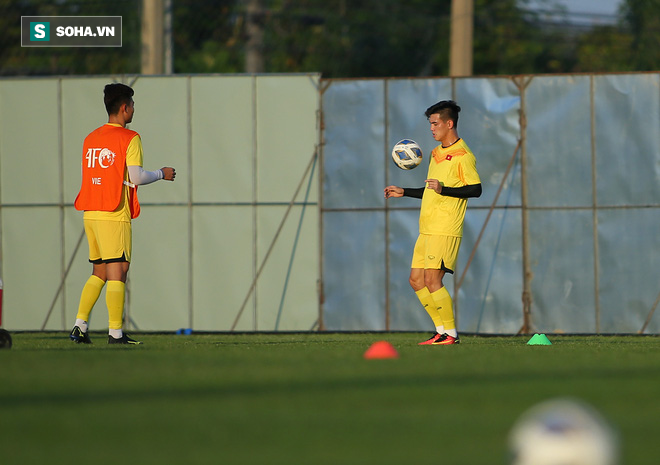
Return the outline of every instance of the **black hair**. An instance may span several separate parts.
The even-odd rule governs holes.
[[[113,83],[105,86],[104,91],[104,102],[108,115],[117,114],[123,104],[130,104],[135,91],[130,87],[124,84],[118,83]]]
[[[425,111],[425,115],[428,119],[431,115],[435,114],[439,114],[441,119],[444,121],[451,120],[454,122],[454,127],[458,126],[459,113],[461,110],[460,106],[453,100],[444,100],[435,104],[430,107]]]

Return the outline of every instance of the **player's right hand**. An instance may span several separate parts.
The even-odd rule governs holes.
[[[391,185],[391,186],[386,187],[384,190],[384,196],[386,199],[392,197],[402,197],[403,195],[403,188],[396,186]]]

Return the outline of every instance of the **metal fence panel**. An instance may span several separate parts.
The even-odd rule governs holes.
[[[199,330],[239,330],[310,329],[318,318],[317,284],[319,275],[318,216],[308,212],[317,208],[318,170],[305,170],[316,157],[319,138],[319,75],[186,76],[121,76],[121,81],[135,87],[136,117],[131,127],[141,134],[145,151],[145,170],[174,165],[178,173],[176,183],[158,183],[138,189],[143,213],[133,224],[134,257],[127,287],[126,328],[144,330],[174,330],[184,326]],[[82,215],[71,206],[80,186],[80,160],[83,137],[108,119],[103,108],[103,86],[117,77],[74,78],[0,79],[0,231],[2,246],[0,269],[5,286],[4,321],[10,330],[69,329],[74,320],[81,289],[91,270],[87,258],[87,243],[82,234]],[[92,330],[108,328],[103,293],[89,325]],[[270,308],[272,294],[287,308]],[[265,286],[253,285],[262,267]],[[295,202],[285,222],[284,213],[290,202]],[[281,223],[283,233],[275,239],[275,230]],[[40,283],[40,292],[34,293],[34,282]]]
[[[568,76],[546,77],[534,77],[527,89],[527,104],[524,109],[528,124],[527,140],[528,162],[527,172],[529,189],[529,206],[558,207],[590,207],[592,203],[591,174],[592,158],[591,141],[590,80],[588,76]]]
[[[253,212],[250,206],[231,206],[202,205],[193,207],[193,234],[192,269],[193,303],[192,328],[209,329],[214,328],[226,330],[233,326],[239,310],[247,297],[245,317],[238,319],[235,329],[241,331],[252,331],[254,327],[254,311],[256,307],[254,294],[247,296],[249,288],[254,277],[253,260],[248,252],[253,248],[254,232]]]
[[[256,79],[255,89],[256,157],[257,163],[255,191],[259,202],[290,202],[298,184],[303,176],[311,158],[315,153],[315,147],[319,140],[318,129],[318,116],[319,95],[317,89],[318,81],[315,77],[305,76],[261,76]],[[312,187],[309,192],[308,202],[317,202],[318,190],[315,176],[312,176]],[[302,201],[307,189],[301,189],[298,196],[295,200]]]
[[[125,316],[131,328],[162,331],[188,327],[190,307],[189,303],[190,257],[189,219],[187,206],[144,205],[140,216],[133,221],[133,256],[127,285],[131,293],[125,311]],[[100,329],[106,328],[104,301],[96,305],[93,329]],[[86,246],[78,258],[84,260],[87,251]]]
[[[592,214],[589,210],[554,210],[532,211],[530,215],[530,229],[532,273],[533,306],[532,325],[538,332],[559,333],[596,333],[596,313],[594,289],[593,227]]]
[[[60,93],[58,83],[54,80],[27,81],[11,80],[0,85],[0,153],[2,157],[0,167],[0,183],[2,204],[24,205],[45,204],[57,204],[60,200],[60,117],[59,101]]]
[[[384,83],[380,80],[366,80],[362,81],[336,81],[324,92],[323,103],[324,133],[323,166],[323,177],[322,182],[324,208],[330,209],[343,208],[366,208],[383,207],[382,192],[385,181],[382,159],[385,129],[384,100]]]
[[[632,333],[640,331],[651,311],[659,293],[660,243],[660,216],[657,208],[624,208],[599,210],[598,221],[600,284],[599,298],[601,310],[600,329],[603,333]],[[656,308],[645,332],[655,334],[660,333],[660,317]]]
[[[517,332],[526,326],[521,293],[531,290],[530,330],[571,333],[660,333],[660,320],[654,313],[658,301],[660,165],[660,73],[639,73],[618,75],[530,76],[479,78],[320,80],[318,75],[123,77],[136,88],[136,128],[144,138],[146,169],[174,164],[180,174],[176,183],[147,186],[139,191],[144,210],[134,227],[135,259],[129,278],[128,315],[132,326],[145,330],[173,330],[187,325],[199,330],[340,330],[425,330],[431,323],[408,284],[410,258],[417,231],[419,199],[383,199],[385,185],[422,186],[433,141],[423,111],[440,99],[455,98],[463,108],[458,131],[475,153],[485,193],[479,199],[470,199],[456,274],[444,280],[455,301],[459,331],[497,334]],[[80,289],[89,272],[81,215],[71,206],[79,185],[81,139],[104,120],[101,86],[113,78],[0,79],[0,230],[2,246],[0,269],[5,285],[4,324],[10,329],[68,329],[75,315]],[[403,137],[415,138],[425,151],[425,164],[413,171],[398,170],[390,159],[391,146]],[[106,327],[105,308],[96,309],[92,330]],[[323,143],[322,157],[314,164],[318,140]],[[34,282],[42,283],[39,294],[32,292]],[[29,171],[33,183],[20,182]]]
[[[273,331],[305,331],[314,328],[318,319],[318,296],[317,291],[319,263],[318,244],[318,214],[316,205],[298,205],[292,208],[268,259],[258,282],[256,295],[257,303],[254,329]],[[258,207],[257,214],[257,223],[259,231],[257,249],[260,264],[273,242],[275,233],[286,212],[287,207],[281,206]]]
[[[19,208],[15,207],[2,209],[2,261],[4,273],[3,308],[3,327],[11,329],[39,329],[52,303],[53,303],[53,316],[45,329],[59,329],[62,324],[62,303],[60,299],[54,300],[60,280],[48,278],[60,276],[62,271],[61,260],[62,235],[58,227],[60,223],[60,213],[58,209],[47,206],[30,206]]]
[[[597,200],[599,205],[615,205],[619,206],[642,205],[658,205],[660,198],[660,109],[660,74],[607,75],[594,77],[595,138],[597,150],[596,173]]]
[[[488,217],[488,211],[484,209],[471,209],[466,216],[464,231],[455,280],[466,275],[457,295],[448,287],[454,299],[457,313],[458,327],[467,332],[493,334],[501,333],[510,334],[518,332],[521,328],[522,311],[521,306],[522,282],[521,253],[521,213],[519,208],[504,208],[494,210],[484,232],[480,243],[475,251],[476,240]],[[474,257],[469,269],[466,269],[468,259],[474,250]],[[504,193],[505,198],[512,196],[513,189],[508,188]]]
[[[323,327],[327,330],[386,330],[385,285],[385,233],[384,213],[380,212],[366,211],[324,212],[324,246],[323,273],[324,278]]]
[[[425,108],[440,99],[455,98],[463,108],[458,131],[474,151],[485,192],[480,199],[470,199],[456,277],[445,284],[454,296],[460,330],[481,333],[515,333],[522,329],[552,332],[632,332],[642,330],[657,332],[658,323],[652,318],[657,295],[657,223],[660,193],[659,75],[655,72],[623,75],[521,76],[501,78],[415,79],[328,81],[323,103],[325,122],[324,195],[322,211],[323,232],[334,236],[323,243],[324,311],[336,317],[345,308],[361,307],[367,297],[350,285],[337,285],[341,279],[353,282],[356,262],[372,258],[373,246],[351,260],[352,254],[337,255],[336,247],[348,246],[335,238],[347,224],[360,224],[354,215],[363,215],[364,222],[372,222],[377,211],[385,212],[387,260],[374,259],[373,267],[385,266],[384,284],[369,283],[374,300],[386,288],[385,312],[370,312],[367,328],[372,328],[378,315],[387,329],[415,330],[429,327],[429,321],[408,285],[409,259],[416,236],[418,199],[374,200],[373,194],[389,183],[411,188],[422,183],[426,167],[409,172],[398,171],[388,159],[390,146],[402,137],[414,137],[428,154],[434,145],[422,114]],[[383,163],[350,169],[351,154],[366,151],[383,152]],[[521,295],[527,285],[531,293],[530,321],[525,321]],[[345,329],[355,329],[362,320],[351,314]],[[622,272],[626,277],[626,285],[611,282]],[[627,264],[621,252],[635,258],[634,264]],[[527,197],[523,198],[523,178],[527,187]],[[337,278],[347,270],[351,278]]]
[[[383,245],[389,255],[389,261],[387,265],[389,270],[388,290],[389,306],[389,327],[393,330],[418,330],[427,328],[431,319],[421,308],[418,300],[409,285],[409,278],[411,258],[414,244],[418,236],[418,209],[412,210],[393,210],[388,213],[389,225],[388,243]],[[419,207],[419,200],[411,198],[416,203]]]
[[[191,173],[195,181],[192,185],[192,198],[195,203],[214,203],[253,202],[255,196],[252,187],[253,182],[255,145],[253,127],[254,108],[253,101],[254,80],[240,76],[231,76],[220,79],[214,76],[201,76],[191,79],[191,126],[194,130],[191,135],[191,142],[194,155],[192,160]]]

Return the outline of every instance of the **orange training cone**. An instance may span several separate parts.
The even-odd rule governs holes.
[[[365,359],[385,359],[398,358],[399,355],[395,348],[387,341],[379,341],[374,343],[365,351],[364,356]]]

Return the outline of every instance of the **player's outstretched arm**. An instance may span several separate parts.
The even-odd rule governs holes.
[[[420,199],[422,199],[425,187],[421,187],[419,188],[403,188],[403,196],[415,198]]]
[[[169,167],[165,167],[159,170],[151,171],[147,171],[142,168],[142,166],[136,165],[129,165],[128,170],[129,178],[132,183],[136,185],[144,185],[149,184],[161,179],[173,181],[176,175],[174,168]]]
[[[385,198],[396,197],[403,197],[403,196],[421,199],[425,188],[424,187],[416,188],[403,188],[396,186],[389,186],[385,188]]]

